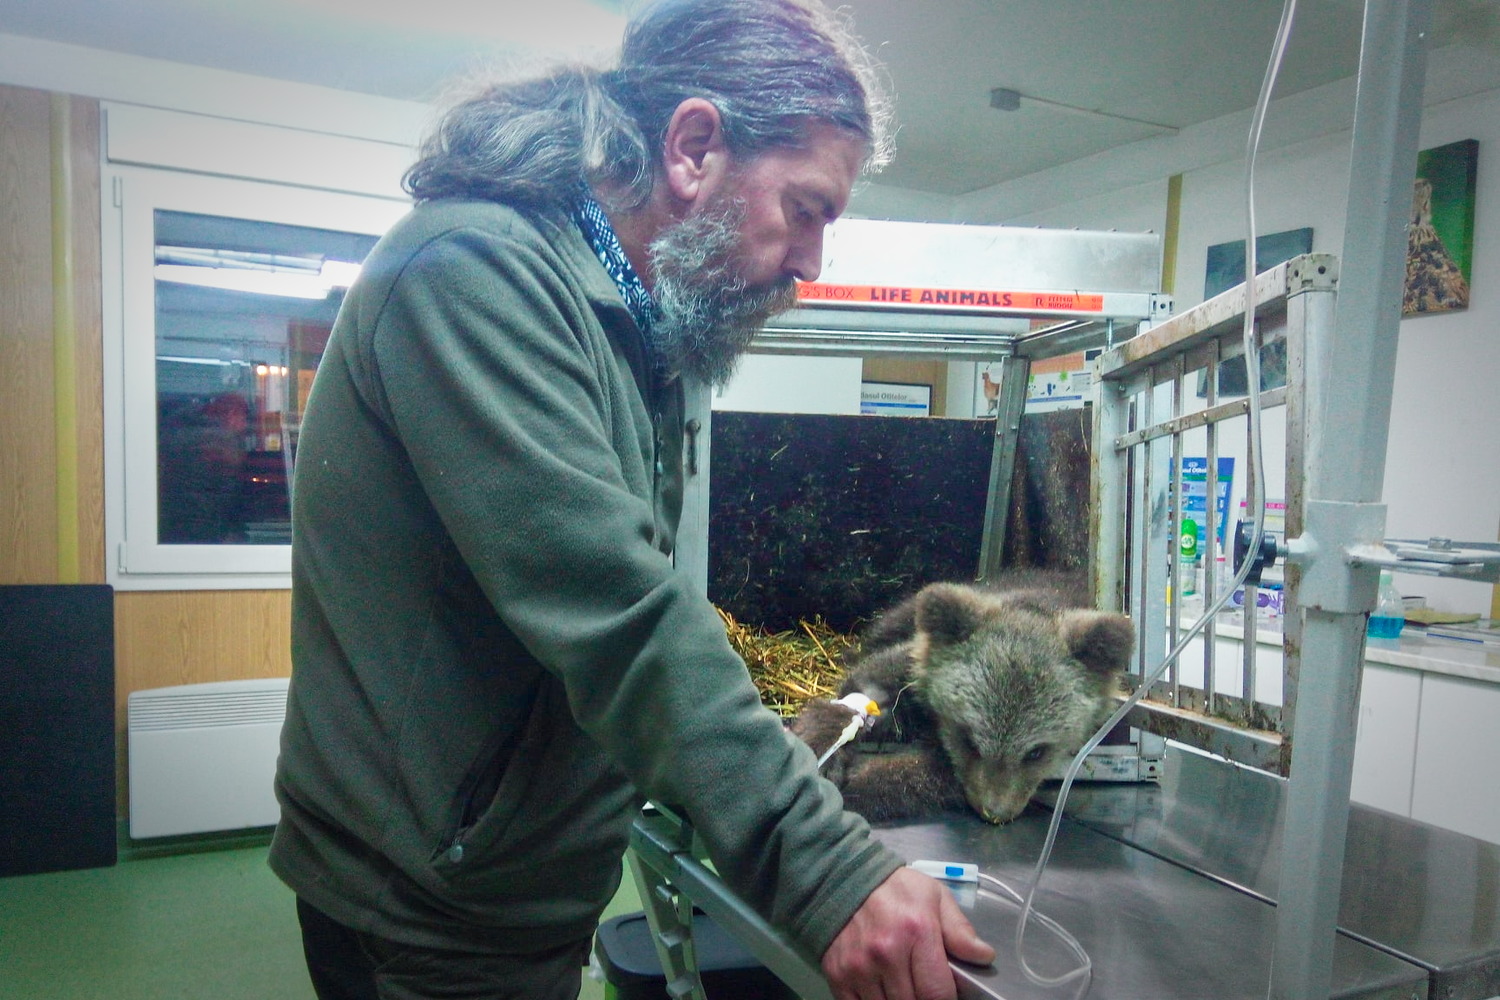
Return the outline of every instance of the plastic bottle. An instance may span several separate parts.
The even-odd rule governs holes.
[[[1197,577],[1199,566],[1197,536],[1197,525],[1192,519],[1184,518],[1181,523],[1179,547],[1178,583],[1183,598],[1196,595],[1199,589]]]
[[[1391,573],[1383,570],[1380,575],[1380,586],[1377,606],[1371,614],[1367,627],[1367,636],[1372,638],[1387,639],[1394,639],[1399,637],[1405,624],[1404,605],[1401,596],[1394,586]]]

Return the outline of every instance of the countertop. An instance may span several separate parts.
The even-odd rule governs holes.
[[[1398,639],[1366,639],[1366,664],[1376,664],[1461,678],[1500,685],[1500,645],[1428,636],[1420,626],[1407,625]],[[1242,642],[1244,632],[1242,615],[1236,612],[1222,612],[1214,626],[1217,638]],[[1278,620],[1257,622],[1256,640],[1259,645],[1281,647],[1283,634]],[[1180,624],[1185,630],[1194,623],[1198,609],[1188,605],[1183,608]]]

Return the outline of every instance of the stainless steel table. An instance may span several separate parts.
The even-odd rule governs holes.
[[[1275,929],[1274,910],[1265,900],[1079,823],[1065,821],[1036,902],[1037,909],[1061,923],[1083,944],[1094,965],[1087,997],[1117,1000],[1259,1000],[1266,995]],[[643,896],[665,938],[666,968],[679,973],[690,946],[682,937],[682,918],[696,903],[808,1000],[830,996],[816,966],[745,906],[693,853],[681,823],[669,814],[645,815],[636,825],[631,842]],[[995,828],[967,814],[951,813],[936,821],[881,827],[875,834],[904,858],[972,862],[1024,892],[1050,817],[1035,806],[1011,824]],[[1344,935],[1336,946],[1333,997],[1378,1000],[1423,1000],[1429,995],[1426,969]],[[1017,968],[1012,954],[1016,909],[1006,906],[971,904],[976,928],[1000,953],[991,969],[963,969],[961,996],[1024,998],[1076,996],[1076,984],[1051,988],[1035,987]],[[1043,975],[1057,975],[1069,969],[1068,958],[1047,930],[1033,923],[1027,933],[1027,958]],[[690,977],[676,975],[673,995],[687,995]],[[1100,789],[1117,789],[1134,798],[1144,787],[1112,785]]]
[[[1426,969],[1430,977],[1430,995],[1436,1000],[1483,1000],[1500,995],[1500,846],[1367,807],[1353,805],[1350,813],[1339,916],[1341,932]],[[1065,809],[1069,819],[1131,847],[1167,860],[1269,902],[1278,898],[1284,779],[1171,746],[1164,761],[1162,785],[1075,785]]]

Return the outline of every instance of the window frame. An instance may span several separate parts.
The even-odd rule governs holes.
[[[106,307],[105,340],[106,534],[108,581],[120,590],[279,589],[290,588],[290,544],[163,544],[158,541],[159,501],[156,354],[155,213],[159,209],[380,236],[409,209],[409,201],[272,182],[105,163],[105,188],[103,285]]]

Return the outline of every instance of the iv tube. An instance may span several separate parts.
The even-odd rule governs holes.
[[[1244,187],[1247,231],[1245,262],[1245,303],[1243,333],[1249,409],[1251,474],[1246,509],[1257,513],[1248,557],[1231,582],[1171,650],[1165,659],[1146,677],[1073,758],[1060,787],[1048,830],[1022,909],[1015,940],[1015,954],[1022,972],[1034,983],[1045,986],[1059,985],[1090,972],[1091,964],[1087,961],[1075,970],[1058,977],[1041,977],[1026,963],[1023,951],[1024,937],[1036,892],[1052,851],[1071,787],[1088,754],[1115,728],[1228,601],[1237,588],[1243,585],[1253,566],[1253,554],[1259,552],[1264,535],[1264,470],[1262,449],[1259,351],[1255,339],[1255,264],[1256,250],[1254,192],[1254,171],[1264,120],[1292,27],[1297,0],[1285,0],[1273,48],[1254,112],[1248,138]]]

